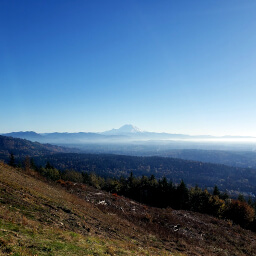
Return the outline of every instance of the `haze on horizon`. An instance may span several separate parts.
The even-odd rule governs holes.
[[[187,147],[187,143],[192,143],[191,145],[198,147],[200,143],[202,146],[214,144],[221,146],[225,146],[229,145],[229,148],[232,148],[232,145],[238,144],[243,147],[247,145],[251,144],[253,151],[255,151],[256,137],[248,136],[222,136],[202,135],[196,136],[188,134],[166,133],[159,133],[143,130],[131,124],[126,124],[118,128],[114,128],[110,130],[102,132],[90,132],[86,133],[82,132],[73,133],[65,132],[41,133],[37,133],[34,131],[22,131],[11,133],[0,133],[0,135],[9,136],[16,138],[24,138],[33,141],[38,141],[42,143],[68,143],[74,144],[78,143],[81,144],[94,143],[98,144],[102,143],[104,144],[108,143],[113,144],[126,143],[130,144],[145,143],[149,145],[157,143],[158,145],[169,143],[176,146],[176,143],[183,143],[183,147]],[[72,138],[70,141],[70,134]],[[103,137],[98,137],[97,135],[101,136]]]
[[[207,1],[201,0],[194,2],[188,0],[174,1],[139,1],[131,0],[87,1],[14,0],[0,2],[0,87],[1,91],[0,110],[0,133],[20,131],[35,131],[39,133],[56,132],[101,132],[122,126],[127,123],[133,124],[146,131],[198,135],[217,135],[256,136],[256,53],[255,49],[256,41],[256,2],[247,0]]]

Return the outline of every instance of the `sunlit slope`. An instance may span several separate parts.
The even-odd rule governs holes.
[[[185,211],[178,211],[170,209],[161,209],[148,207],[123,197],[94,189],[81,184],[66,182],[63,188],[60,184],[48,183],[31,171],[29,174],[21,170],[12,168],[0,162],[0,255],[199,255],[256,255],[256,234],[233,225],[230,221],[219,220],[206,215]]]
[[[172,255],[163,248],[157,248],[155,245],[151,246],[151,239],[157,241],[155,237],[144,233],[134,225],[124,220],[119,219],[117,215],[111,215],[102,212],[93,205],[65,191],[61,188],[53,186],[44,182],[31,177],[12,168],[0,162],[0,255],[7,255],[11,254],[18,255],[148,255]]]

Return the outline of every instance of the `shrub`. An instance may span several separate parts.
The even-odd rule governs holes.
[[[83,181],[83,177],[81,173],[76,171],[70,170],[65,171],[62,175],[62,179],[65,180],[71,181],[79,183],[82,183]]]
[[[225,217],[232,220],[237,224],[239,224],[244,227],[246,227],[252,222],[253,222],[255,216],[255,212],[254,209],[245,202],[244,202],[237,200],[232,200],[226,207],[224,214],[224,218]]]

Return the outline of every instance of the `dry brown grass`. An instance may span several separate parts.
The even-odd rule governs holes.
[[[232,225],[232,223],[204,215],[185,211],[177,211],[170,209],[160,209],[148,207],[120,196],[114,195],[85,186],[70,184],[66,189],[56,183],[48,183],[38,178],[35,173],[25,173],[20,170],[12,168],[0,162],[0,217],[1,221],[0,230],[0,254],[5,255],[12,253],[16,255],[126,255],[237,255],[256,255],[256,237],[254,233]]]
[[[135,225],[122,229],[120,227],[125,226],[127,221],[103,212],[97,207],[74,194],[70,193],[61,187],[34,178],[18,169],[14,169],[0,162],[0,217],[1,221],[0,230],[0,255],[15,253],[18,255],[35,255],[32,253],[39,253],[39,255],[129,255],[164,255],[166,250],[156,248],[150,244],[149,248],[142,243],[146,239],[146,235],[142,234],[139,235],[145,239],[131,239],[130,234],[137,232],[138,230]]]

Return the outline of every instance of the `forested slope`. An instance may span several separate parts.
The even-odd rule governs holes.
[[[72,149],[53,145],[49,144],[43,144],[36,142],[32,142],[28,140],[3,136],[0,135],[0,159],[4,160],[8,160],[10,156],[10,154],[14,154],[16,158],[23,158],[27,156],[40,156],[48,154],[61,153],[76,152],[80,151],[78,150]]]
[[[82,172],[94,172],[102,176],[120,177],[121,176],[129,176],[131,171],[136,176],[146,175],[148,176],[153,174],[157,178],[165,177],[171,180],[175,183],[179,183],[183,179],[188,185],[195,186],[196,184],[203,188],[206,187],[212,187],[216,185],[223,191],[228,190],[234,194],[245,193],[251,193],[256,194],[256,170],[243,168],[233,167],[217,164],[205,163],[174,158],[154,157],[141,157],[117,155],[87,154],[55,154],[53,155],[38,157],[34,158],[36,164],[44,166],[48,160],[53,166],[61,170],[72,169]]]

